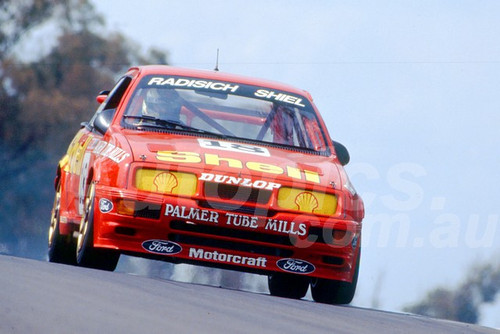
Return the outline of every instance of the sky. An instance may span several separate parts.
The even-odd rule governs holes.
[[[492,0],[336,1],[332,0],[218,1],[107,0],[94,2],[95,7],[107,21],[105,32],[120,31],[145,52],[152,47],[168,51],[170,65],[213,70],[219,48],[219,70],[287,83],[309,91],[322,115],[333,138],[348,146],[352,160],[346,168],[357,190],[365,200],[366,212],[363,229],[363,250],[358,290],[353,304],[362,307],[376,306],[386,310],[397,310],[424,297],[429,290],[439,286],[455,288],[464,280],[467,270],[478,263],[498,261],[500,254],[500,138],[498,130],[500,123],[500,2]],[[490,315],[487,325],[500,327],[500,320]]]

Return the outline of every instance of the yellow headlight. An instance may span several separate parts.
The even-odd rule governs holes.
[[[140,190],[157,193],[166,194],[190,196],[194,195],[196,193],[197,185],[197,178],[195,174],[176,172],[162,170],[143,168],[141,168],[136,171],[135,180],[135,187]]]
[[[308,191],[286,187],[282,187],[279,191],[278,196],[278,206],[284,209],[293,210],[310,213],[326,215],[332,215],[335,213],[337,206],[337,198],[335,195],[312,191]]]

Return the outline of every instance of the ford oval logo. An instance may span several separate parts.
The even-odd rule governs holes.
[[[108,213],[112,211],[113,209],[113,203],[109,200],[105,198],[101,198],[99,202],[99,208],[102,213]]]
[[[311,273],[315,271],[315,266],[312,264],[304,260],[285,258],[287,259],[282,259],[277,261],[276,263],[279,268],[285,271],[293,273],[303,274],[307,274]]]
[[[174,242],[162,240],[147,240],[142,243],[142,247],[147,251],[153,253],[165,255],[171,255],[179,253],[182,251],[182,247],[178,244]]]

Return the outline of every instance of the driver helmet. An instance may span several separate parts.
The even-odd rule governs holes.
[[[155,88],[153,89],[149,89],[146,95],[143,105],[143,114],[161,119],[170,120],[179,120],[180,114],[181,105],[180,98],[176,91],[172,89],[159,89]]]

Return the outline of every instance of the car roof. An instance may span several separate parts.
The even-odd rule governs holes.
[[[261,79],[211,70],[191,69],[167,65],[145,65],[130,68],[129,71],[139,71],[139,76],[154,75],[171,75],[192,77],[230,82],[258,86],[265,88],[280,90],[301,95],[305,95],[308,99],[312,101],[311,95],[307,91],[285,84],[268,80]]]

